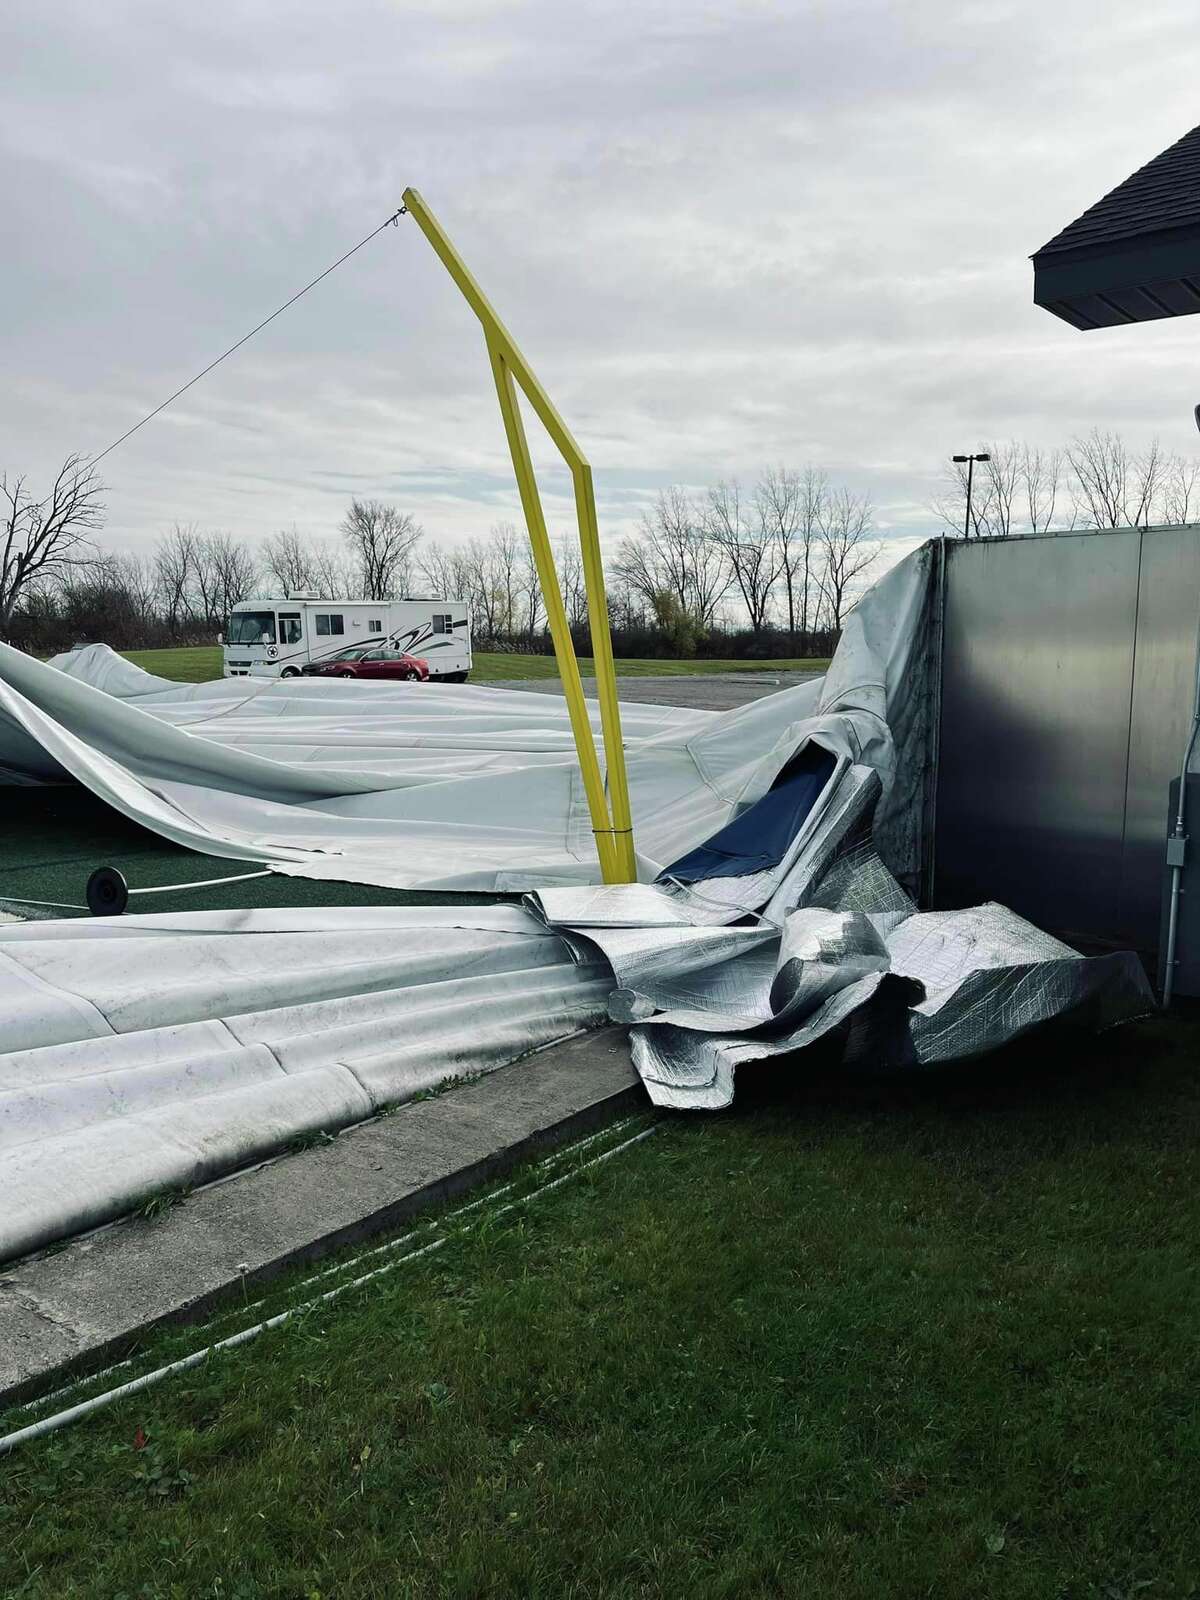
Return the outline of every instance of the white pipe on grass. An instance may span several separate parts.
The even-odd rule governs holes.
[[[22,1444],[57,1431],[127,1397],[141,1392],[176,1374],[198,1366],[214,1354],[240,1346],[306,1312],[407,1263],[432,1253],[450,1242],[450,1236],[443,1236],[409,1253],[264,1320],[190,1354],[0,1438],[0,1455],[7,1454]],[[504,1205],[493,1216],[500,1217],[553,1191],[581,1173],[600,1164],[651,1136],[660,1126],[656,1123],[535,1190]]]
[[[348,1272],[365,1260],[400,1249],[427,1230],[443,1226],[511,1191],[515,1186],[514,1182],[508,1182],[438,1218],[422,1223],[407,1233],[361,1252],[346,1260],[322,1269],[296,1284],[296,1290],[301,1291],[324,1279]],[[99,1370],[79,1376],[47,1394],[17,1405],[15,1411],[36,1410],[72,1392],[100,1381],[113,1373],[133,1366],[133,1359],[124,1359]],[[602,1139],[619,1133],[635,1120],[635,1116],[628,1116],[554,1152],[536,1164],[538,1172],[556,1166]],[[265,1298],[215,1314],[213,1320],[217,1322],[254,1310],[265,1303]],[[254,1167],[227,1174],[204,1187],[214,1187],[273,1163],[263,1162]],[[102,1224],[106,1229],[120,1224]]]

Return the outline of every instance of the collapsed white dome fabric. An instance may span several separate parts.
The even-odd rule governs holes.
[[[215,912],[23,923],[0,926],[0,1260],[9,1259],[127,1212],[167,1188],[187,1188],[274,1153],[304,1134],[342,1128],[458,1075],[487,1071],[603,1020],[612,977],[606,963],[577,964],[562,941],[516,906],[460,908],[336,908]]]
[[[630,1023],[633,1060],[655,1104],[714,1111],[732,1102],[735,1072],[745,1064],[797,1052],[838,1034],[846,1063],[891,1070],[976,1055],[1056,1016],[1098,1029],[1146,1012],[1154,1002],[1135,955],[1085,959],[1000,906],[919,915],[867,845],[855,847],[880,786],[870,769],[846,766],[832,783],[834,799],[808,820],[775,873],[755,873],[712,899],[712,885],[561,887],[530,895],[530,910],[504,906],[241,911],[54,921],[0,926],[0,1261],[119,1216],[165,1188],[186,1188],[275,1153],[303,1134],[346,1126],[459,1074],[489,1070],[604,1019]],[[753,899],[764,909],[750,926],[742,913]]]
[[[20,783],[78,780],[129,817],[180,845],[296,875],[400,888],[510,890],[599,880],[598,863],[565,704],[555,696],[469,686],[237,678],[183,685],[146,674],[102,646],[86,646],[46,664],[0,644],[0,776]],[[895,567],[852,613],[828,676],[727,713],[628,705],[622,713],[640,876],[646,881],[722,827],[743,807],[761,797],[796,750],[810,739],[879,773],[885,785],[881,843],[892,869],[906,874],[915,865],[919,807],[912,803],[924,770],[925,617],[930,563],[926,548]]]
[[[724,715],[637,706],[624,711],[637,841],[646,878],[706,840],[766,789],[809,739],[834,753],[833,773],[777,863],[725,879],[593,887],[597,868],[564,707],[545,696],[443,686],[225,682],[186,686],[154,679],[97,646],[44,665],[0,646],[0,760],[15,782],[78,778],[136,820],[185,845],[303,875],[429,889],[535,887],[529,907],[367,908],[218,912],[0,926],[0,1260],[123,1214],[162,1188],[190,1186],[275,1152],[305,1133],[348,1125],[456,1074],[490,1069],[605,1018],[631,1023],[633,1059],[655,1103],[701,1110],[729,1105],[741,1066],[841,1038],[845,1060],[898,1069],[976,1054],[1055,1016],[1104,1027],[1147,1010],[1153,999],[1134,955],[1084,959],[999,906],[919,915],[890,872],[914,869],[926,768],[928,551],[898,567],[854,611],[827,679]]]

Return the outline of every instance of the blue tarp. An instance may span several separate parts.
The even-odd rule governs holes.
[[[715,877],[742,876],[770,869],[779,864],[832,774],[836,763],[833,754],[810,742],[780,774],[770,792],[703,843],[666,869],[660,878],[694,883]]]

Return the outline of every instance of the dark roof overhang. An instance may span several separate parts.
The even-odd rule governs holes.
[[[1198,127],[1116,188],[1034,254],[1034,302],[1084,331],[1200,312],[1200,131]]]

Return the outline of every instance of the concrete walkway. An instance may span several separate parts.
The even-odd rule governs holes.
[[[377,1233],[393,1231],[413,1215],[511,1169],[526,1158],[649,1104],[631,1064],[624,1030],[606,1028],[564,1043],[431,1100],[417,1102],[339,1135],[332,1143],[295,1153],[197,1192],[154,1219],[135,1218],[97,1231],[51,1254],[0,1271],[0,1405],[43,1391],[68,1374],[93,1370],[125,1354],[141,1334],[163,1323],[191,1321],[285,1270]]]

